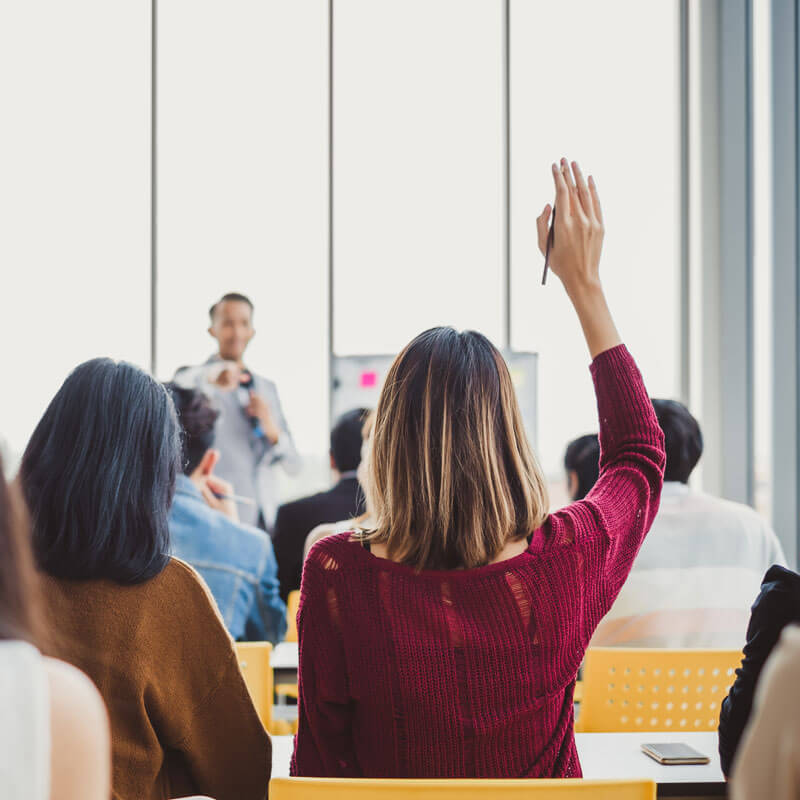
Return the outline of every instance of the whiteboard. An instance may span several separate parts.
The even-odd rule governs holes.
[[[342,414],[355,408],[375,408],[386,376],[396,356],[390,355],[357,355],[353,356],[332,356],[331,367],[330,419],[331,428]],[[538,355],[532,352],[506,351],[503,355],[509,368],[516,392],[527,434],[531,444],[535,448],[537,444],[537,367]]]

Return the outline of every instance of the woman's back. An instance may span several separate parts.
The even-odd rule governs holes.
[[[658,506],[664,455],[662,436],[636,364],[622,345],[598,355],[592,368],[597,393],[603,454],[598,482],[586,499],[548,517],[523,554],[485,566],[463,570],[420,571],[368,553],[350,534],[334,535],[315,544],[306,560],[298,623],[300,650],[300,721],[292,770],[299,775],[414,777],[565,777],[581,775],[573,738],[572,696],[575,678],[592,633],[623,584]]]
[[[510,374],[500,352],[481,334],[437,327],[419,335],[397,356],[386,377],[376,411],[368,485],[376,522],[362,543],[383,548],[373,556],[342,535],[315,544],[304,570],[298,619],[299,659],[299,724],[292,764],[292,774],[327,776],[427,776],[556,777],[581,775],[573,735],[572,691],[576,673],[594,629],[619,592],[658,508],[665,459],[663,437],[639,371],[618,335],[602,292],[598,267],[603,235],[602,214],[592,178],[587,185],[576,164],[552,166],[559,213],[555,228],[548,228],[550,205],[537,220],[539,245],[547,264],[561,280],[579,317],[591,356],[600,430],[599,480],[585,499],[549,516],[545,481],[528,443]],[[515,550],[529,537],[527,551]]]
[[[43,586],[48,615],[53,625],[55,654],[86,672],[98,687],[108,707],[112,730],[113,797],[126,800],[169,797],[201,791],[218,798],[262,798],[269,776],[269,742],[251,702],[239,670],[233,646],[205,586],[188,566],[172,558],[163,571],[146,582],[124,586],[108,580],[76,581],[45,576]]]
[[[442,777],[514,777],[556,774],[571,776],[579,774],[574,749],[560,749],[572,724],[572,691],[582,651],[579,625],[582,612],[578,551],[574,548],[537,553],[532,548],[515,558],[471,570],[415,574],[410,568],[371,555],[345,533],[327,538],[314,547],[307,563],[305,579],[313,591],[315,579],[326,581],[325,608],[306,607],[304,614],[315,615],[314,630],[330,621],[338,635],[301,640],[301,647],[314,648],[315,659],[332,666],[330,671],[318,677],[324,697],[328,680],[334,696],[343,690],[337,665],[343,665],[350,697],[355,704],[353,770],[364,776]],[[302,742],[298,743],[301,773],[319,774],[303,762]],[[362,722],[384,721],[372,730],[358,730]]]

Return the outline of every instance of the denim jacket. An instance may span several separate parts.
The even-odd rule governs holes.
[[[276,561],[270,537],[261,530],[233,521],[208,506],[197,488],[186,475],[179,475],[169,522],[173,555],[190,564],[204,579],[216,601],[227,628],[235,640],[267,640],[274,643],[282,639],[286,630],[286,607],[279,595]]]

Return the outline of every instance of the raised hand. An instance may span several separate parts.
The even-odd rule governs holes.
[[[555,222],[554,240],[550,252],[550,268],[560,278],[568,293],[586,287],[599,285],[599,264],[604,234],[602,213],[594,179],[590,176],[587,184],[577,163],[572,161],[572,170],[566,160],[562,158],[560,166],[553,163],[552,168],[556,194],[557,218]],[[537,219],[538,242],[541,253],[545,253],[552,207],[548,204]]]
[[[604,235],[603,218],[596,186],[592,177],[586,183],[577,162],[572,162],[571,169],[566,159],[561,159],[560,165],[552,164],[552,170],[556,193],[557,212],[549,262],[550,268],[560,279],[579,317],[590,353],[592,357],[621,343],[620,339],[607,305],[599,276],[599,265]],[[540,250],[545,253],[552,209],[548,203],[537,220],[537,231]]]

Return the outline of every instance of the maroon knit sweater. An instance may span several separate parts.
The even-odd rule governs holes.
[[[292,775],[340,777],[580,777],[581,771],[573,736],[573,690],[577,672],[593,631],[619,593],[658,508],[664,462],[663,438],[637,366],[622,344],[597,356],[591,367],[598,402],[601,447],[600,478],[586,499],[549,516],[523,554],[476,569],[422,572],[372,555],[346,533],[318,541],[305,561],[298,618],[299,648],[299,725],[291,767]]]

